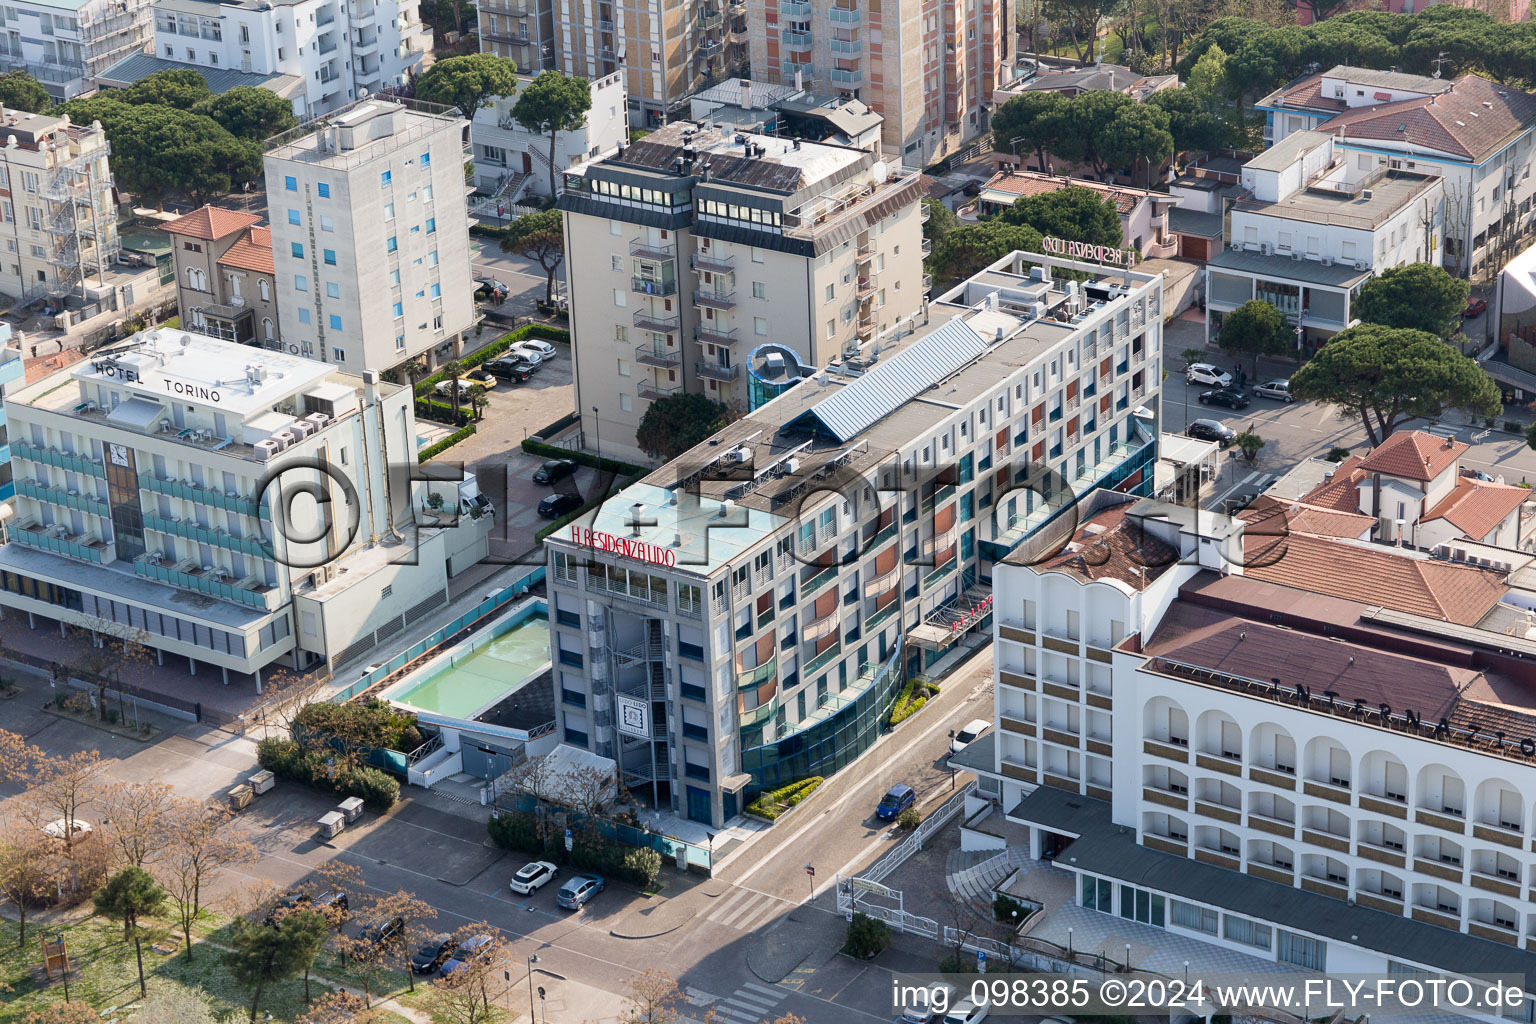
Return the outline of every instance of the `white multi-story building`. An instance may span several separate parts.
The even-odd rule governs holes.
[[[162,327],[4,396],[16,493],[16,513],[0,551],[0,605],[24,613],[34,629],[53,620],[140,642],[181,665],[218,668],[227,682],[278,663],[295,668],[346,662],[444,601],[447,576],[484,556],[491,519],[471,482],[460,487],[460,498],[482,512],[458,518],[464,529],[416,529],[414,521],[422,500],[399,467],[416,462],[416,437],[411,389],[382,382],[375,371],[357,377],[326,364]]]
[[[0,291],[24,303],[43,297],[59,297],[75,294],[84,301],[94,289],[106,291],[105,272],[118,252],[117,216],[109,164],[110,145],[100,127],[72,125],[67,118],[12,112],[0,115],[0,186],[5,194],[0,200]]]
[[[746,410],[760,404],[748,358],[762,344],[790,349],[802,366],[825,366],[920,310],[925,295],[919,175],[899,176],[871,153],[855,148],[780,139],[677,121],[601,160],[567,173],[562,194],[577,396],[584,431],[627,457],[646,458],[633,438],[650,401],[693,391]]]
[[[1265,151],[1242,167],[1242,194],[1229,206],[1227,248],[1207,261],[1207,333],[1215,336],[1221,315],[1255,298],[1269,302],[1299,325],[1298,348],[1304,339],[1318,345],[1354,321],[1352,306],[1364,281],[1388,269],[1419,261],[1440,265],[1445,233],[1445,182],[1434,174],[1356,158],[1342,149],[1336,137],[1320,132],[1299,132]]]
[[[480,190],[490,192],[495,203],[508,207],[522,194],[551,195],[550,139],[548,134],[528,132],[511,117],[518,96],[492,97],[490,103],[476,112],[470,126],[475,183]],[[582,129],[556,133],[553,165],[555,186],[557,191],[566,170],[586,161],[608,156],[628,139],[629,124],[624,74],[616,72],[590,83],[591,106]],[[534,78],[530,75],[518,75],[518,93]]]
[[[431,31],[420,21],[415,0],[298,0],[273,4],[254,0],[159,0],[154,6],[154,38],[151,53],[135,53],[99,75],[100,82],[121,87],[157,71],[191,67],[203,73],[216,93],[240,85],[261,85],[291,100],[300,120],[319,116],[378,90],[407,83],[431,48]]]
[[[361,101],[280,140],[264,155],[282,350],[333,363],[352,372],[388,368],[425,354],[429,362],[456,353],[475,316],[464,181],[464,120],[454,111],[415,101],[379,98]]]
[[[1536,184],[1531,174],[1536,134],[1536,96],[1471,74],[1450,80],[1341,65],[1297,80],[1263,98],[1254,107],[1266,115],[1265,139],[1276,145],[1298,131],[1318,131],[1336,136],[1337,154],[1354,174],[1388,166],[1442,177],[1446,196],[1444,255],[1447,266],[1468,275],[1493,260],[1495,270],[1516,251],[1515,243],[1529,234],[1536,219],[1532,207]]]
[[[846,767],[874,741],[905,674],[929,671],[985,621],[993,563],[1096,485],[1137,493],[1151,488],[1157,434],[1131,410],[1157,403],[1160,382],[1161,276],[1016,252],[935,300],[922,325],[904,325],[799,383],[549,538],[550,627],[563,740],[617,761],[631,790],[717,827],[735,815],[756,790]]]
[[[980,790],[1029,831],[1030,854],[1071,875],[1077,904],[1281,963],[1326,972],[1528,974],[1536,924],[1525,886],[1536,877],[1531,794],[1536,788],[1536,720],[1526,611],[1507,602],[1506,573],[1359,541],[1361,515],[1326,512],[1289,519],[1289,530],[1100,491],[1083,504],[1089,514],[1035,555],[1023,548],[995,570],[995,737],[960,756],[984,775]],[[967,829],[967,846],[1000,842]]]
[[[144,50],[151,36],[151,0],[19,0],[5,5],[3,30],[0,34],[0,71],[22,70],[39,81],[56,100],[67,100],[95,88],[94,77],[127,56]]]

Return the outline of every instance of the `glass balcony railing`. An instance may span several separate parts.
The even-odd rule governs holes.
[[[55,449],[38,447],[26,442],[18,440],[11,443],[13,457],[37,462],[65,470],[105,478],[105,468],[99,460],[61,452]]]
[[[801,588],[801,599],[808,599],[812,597],[827,585],[836,579],[838,572],[838,566],[829,566],[816,574],[803,584]]]
[[[263,586],[258,590],[225,582],[200,573],[192,573],[155,564],[145,559],[139,559],[134,562],[135,571],[138,575],[177,587],[198,592],[221,599],[258,608],[267,608],[266,594],[270,589]]]
[[[922,585],[926,589],[940,583],[955,571],[959,560],[953,557],[949,562],[924,576]]]
[[[953,497],[955,490],[955,485],[945,485],[931,495],[923,499],[920,508],[921,514],[926,515],[930,514],[938,507]]]
[[[865,632],[871,632],[881,626],[893,616],[900,609],[900,601],[893,600],[890,604],[876,612],[865,620],[864,626]]]
[[[107,546],[99,540],[56,536],[36,524],[10,530],[9,537],[25,545],[86,561],[99,564],[103,562]]]
[[[272,514],[266,505],[234,493],[224,492],[198,486],[189,482],[180,482],[160,479],[154,475],[142,473],[138,476],[140,487],[149,491],[198,503],[248,516],[270,519]]]
[[[737,684],[739,689],[747,689],[756,688],[775,676],[777,671],[777,654],[775,653],[771,658],[754,668],[740,672],[737,677]]]
[[[29,480],[17,480],[14,485],[16,494],[68,508],[104,517],[111,513],[106,502],[90,496],[69,492],[59,488],[44,486]]]
[[[668,296],[676,294],[677,290],[677,280],[662,280],[640,277],[632,277],[632,291],[647,295]]]
[[[834,85],[857,86],[863,84],[862,71],[857,69],[850,69],[832,68],[829,73],[830,80]]]
[[[812,44],[812,37],[811,32],[786,30],[781,33],[781,39],[786,49],[801,50],[809,49]]]
[[[839,640],[806,663],[801,674],[806,678],[826,667],[841,654],[841,641]]]
[[[833,8],[828,11],[829,20],[835,24],[850,25],[860,25],[862,18],[861,11],[857,9]]]
[[[263,559],[273,559],[273,553],[265,543],[255,538],[234,537],[221,529],[209,529],[196,524],[175,521],[152,515],[144,515],[143,520],[145,528],[199,542]]]
[[[746,729],[761,725],[772,719],[779,709],[779,699],[777,693],[770,701],[751,711],[740,713],[740,727]]]

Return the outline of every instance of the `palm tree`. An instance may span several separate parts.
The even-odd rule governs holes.
[[[487,394],[487,390],[483,385],[475,384],[467,389],[472,409],[472,418],[477,421],[481,418],[481,408],[485,401]]]
[[[463,370],[462,364],[457,361],[450,361],[441,368],[445,380],[453,381],[450,389],[453,424],[457,427],[460,410],[460,390],[457,381]]]

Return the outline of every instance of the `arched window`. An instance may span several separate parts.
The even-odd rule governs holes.
[[[200,291],[206,291],[206,277],[205,272],[200,268],[190,266],[187,270],[187,284],[189,288]]]
[[[268,281],[264,279],[259,279],[258,284],[259,293],[262,301],[270,301],[270,286]],[[270,333],[267,335],[270,337]]]
[[[273,326],[273,321],[269,318],[263,318],[262,322],[263,334],[264,339],[269,341],[274,339]],[[263,282],[263,291],[265,288],[265,282]]]

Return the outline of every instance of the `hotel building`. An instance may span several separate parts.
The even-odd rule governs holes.
[[[1529,973],[1536,965],[1536,919],[1528,893],[1536,881],[1536,701],[1536,651],[1526,609],[1510,603],[1506,572],[1356,540],[1371,521],[1355,512],[1274,507],[1245,521],[1100,491],[1085,501],[1082,520],[1018,550],[995,569],[995,736],[966,761],[982,773],[981,791],[1029,831],[1030,854],[1073,876],[1077,904],[1295,967],[1334,973]],[[965,842],[1001,842],[967,830]]]
[[[548,538],[551,643],[563,741],[614,759],[635,792],[716,827],[737,814],[757,789],[846,767],[877,738],[905,674],[927,670],[986,622],[993,566],[1027,536],[1098,486],[1139,494],[1150,489],[1157,434],[1136,412],[1143,403],[1156,407],[1160,381],[1161,276],[1016,252],[935,300],[926,316],[829,365]]]
[[[446,577],[482,557],[492,516],[461,517],[464,529],[416,529],[414,511],[422,504],[401,464],[414,465],[417,445],[411,389],[337,371],[335,366],[160,327],[4,396],[16,496],[0,558],[0,606],[24,614],[34,629],[55,622],[146,644],[161,661],[219,670],[224,680],[260,674],[268,666],[342,665],[446,601]],[[459,487],[461,501],[487,508],[470,482]]]

